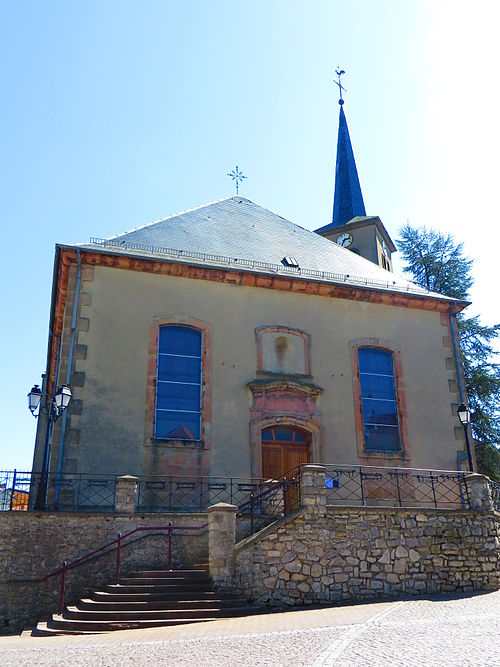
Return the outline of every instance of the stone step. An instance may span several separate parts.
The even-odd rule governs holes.
[[[109,584],[104,591],[97,591],[88,598],[82,600],[76,605],[67,606],[62,615],[54,614],[47,623],[39,623],[33,634],[37,636],[47,636],[57,634],[93,634],[125,629],[168,626],[207,621],[250,614],[261,613],[261,609],[245,600],[230,593],[214,591],[211,582],[204,569],[173,571],[155,570],[149,571],[141,570],[128,575],[118,584]]]
[[[100,611],[115,610],[131,611],[135,610],[139,611],[146,610],[167,610],[188,609],[192,608],[203,609],[218,608],[239,607],[243,607],[249,603],[245,598],[229,597],[225,599],[215,595],[210,598],[200,599],[178,600],[152,600],[142,601],[130,600],[124,601],[120,600],[98,601],[90,599],[84,599],[80,600],[77,606],[79,609]]]
[[[47,624],[47,628],[62,631],[66,634],[70,633],[91,632],[107,632],[128,629],[135,629],[167,626],[210,621],[217,620],[216,617],[207,617],[196,619],[191,618],[163,619],[150,619],[146,620],[134,619],[121,621],[105,620],[87,620],[65,619],[63,616],[54,614]]]
[[[115,593],[146,593],[150,592],[167,593],[178,593],[201,592],[206,590],[210,590],[210,586],[206,583],[194,584],[187,583],[181,584],[151,584],[139,584],[135,585],[131,584],[111,584],[105,587],[106,592]]]
[[[70,606],[65,609],[63,613],[62,618],[66,620],[92,621],[104,621],[131,622],[146,620],[155,620],[199,619],[223,617],[231,617],[254,613],[259,608],[249,607],[228,607],[222,608],[214,607],[210,608],[168,609],[128,610],[94,610],[82,609],[77,606]]]
[[[152,578],[172,578],[185,577],[196,578],[200,577],[209,578],[208,574],[206,569],[200,569],[180,570],[141,570],[132,572],[127,575],[127,577],[134,578],[139,578],[143,577]]]
[[[170,601],[174,600],[187,601],[193,601],[202,599],[207,600],[212,600],[216,598],[223,599],[229,599],[233,597],[232,593],[209,590],[200,591],[168,592],[158,592],[154,590],[146,592],[126,592],[119,589],[113,592],[103,591],[98,591],[91,594],[90,599],[103,602],[124,602],[128,601],[135,602],[160,601]]]
[[[184,577],[180,576],[176,577],[128,577],[120,578],[120,585],[125,586],[129,585],[134,586],[142,585],[157,586],[205,586],[209,588],[211,587],[211,579],[205,575],[202,577]]]

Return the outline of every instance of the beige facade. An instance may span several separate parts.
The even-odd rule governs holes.
[[[143,267],[91,264],[85,254],[81,260],[81,282],[76,292],[77,264],[74,255],[67,265],[67,298],[61,299],[62,269],[56,278],[54,322],[60,309],[61,351],[57,383],[64,381],[71,339],[71,324],[75,293],[77,298],[71,381],[74,398],[64,425],[60,419],[53,434],[51,469],[58,469],[61,433],[64,427],[63,472],[93,472],[134,474],[206,474],[226,476],[260,476],[262,471],[260,429],[278,424],[294,424],[310,434],[310,462],[383,465],[445,469],[457,469],[457,452],[465,448],[454,410],[459,402],[456,367],[450,329],[450,317],[441,301],[439,308],[420,298],[421,308],[409,298],[391,300],[367,292],[359,299],[360,290],[337,297],[318,288],[314,294],[304,284],[303,291],[276,289],[267,282],[261,287],[207,279],[202,270],[194,277],[161,274],[159,261]],[[157,441],[153,438],[155,346],[154,332],[163,321],[201,327],[204,336],[202,437],[200,442]],[[364,453],[360,422],[359,380],[353,350],[366,343],[392,350],[395,355],[399,418],[403,444],[403,452]],[[55,356],[54,343],[49,350],[49,370]],[[34,466],[43,444],[40,432]]]

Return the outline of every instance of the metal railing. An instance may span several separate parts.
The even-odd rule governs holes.
[[[247,500],[238,506],[238,517],[249,520],[249,531],[252,535],[258,530],[278,519],[287,516],[301,507],[301,500],[300,467],[287,476],[278,481],[274,480],[263,481],[256,490],[256,492],[251,493]]]
[[[115,539],[84,555],[71,561],[64,560],[62,566],[41,577],[24,580],[11,580],[16,583],[40,583],[59,575],[61,575],[58,613],[62,615],[64,608],[67,575],[69,571],[85,563],[113,552],[116,548],[115,576],[114,580],[117,585],[120,581],[122,548],[129,546],[139,539],[124,543],[126,539],[137,533],[147,533],[141,539],[151,533],[167,535],[168,541],[168,570],[172,571],[173,538],[175,531],[188,531],[188,534],[202,533],[207,529],[208,524],[197,526],[175,526],[170,520],[167,525],[138,527],[124,534],[118,533]]]
[[[496,482],[492,480],[489,480],[490,492],[492,502],[493,506],[496,511],[500,512],[500,483]]]
[[[289,266],[264,262],[256,260],[204,253],[146,244],[134,243],[127,241],[115,239],[106,239],[91,237],[89,244],[105,248],[117,248],[123,251],[129,250],[143,252],[154,255],[163,255],[179,259],[196,260],[203,262],[210,262],[254,270],[291,275],[299,277],[308,277],[325,281],[350,284],[375,288],[382,288],[400,292],[418,293],[424,295],[430,294],[429,290],[408,281],[402,283],[395,280],[382,281],[361,276]]]
[[[74,473],[50,473],[45,477],[43,473],[14,470],[12,471],[0,471],[0,511],[25,511],[34,509],[40,488],[43,487],[44,507],[47,511],[90,512],[114,512],[115,506],[116,476],[110,475]]]
[[[348,505],[375,507],[426,508],[471,509],[467,479],[468,472],[397,468],[367,466],[325,465],[326,475],[327,505]]]
[[[259,479],[231,477],[186,477],[142,476],[139,481],[137,506],[138,512],[203,512],[211,505],[222,502],[239,505],[247,499],[251,493],[258,493],[263,480]]]

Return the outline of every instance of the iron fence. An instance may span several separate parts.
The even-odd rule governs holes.
[[[500,511],[500,483],[491,480],[489,481],[490,489],[490,493],[493,506],[499,513]]]
[[[432,508],[471,509],[466,477],[468,473],[456,471],[426,470],[369,466],[345,466],[325,465],[326,473],[327,505],[380,506],[414,508]]]
[[[238,508],[238,516],[249,521],[248,532],[251,534],[272,522],[288,515],[301,507],[300,466],[293,474],[278,481],[274,480],[262,481],[254,492]]]
[[[262,480],[249,478],[201,477],[185,477],[143,476],[139,479],[137,509],[141,512],[203,512],[211,505],[222,502],[239,505],[260,488]]]
[[[38,509],[43,509],[48,511],[91,512],[113,512],[115,507],[115,485],[116,476],[97,474],[69,473],[55,474],[14,470],[12,471],[0,471],[0,511],[24,511]]]

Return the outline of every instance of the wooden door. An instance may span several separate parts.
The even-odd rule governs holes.
[[[309,436],[306,432],[291,426],[283,426],[279,425],[263,430],[261,438],[262,442],[262,476],[266,479],[274,479],[279,480],[290,471],[299,465],[309,462]]]

